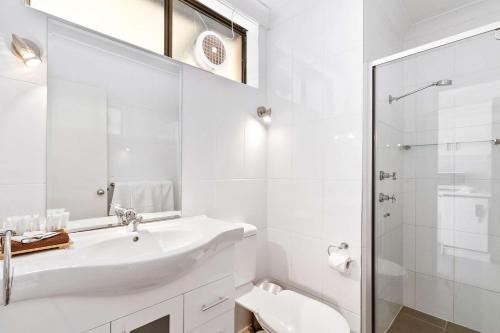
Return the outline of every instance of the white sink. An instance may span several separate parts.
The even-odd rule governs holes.
[[[139,225],[139,232],[127,232],[125,227],[98,230],[71,234],[73,245],[68,249],[13,257],[14,277],[11,302],[43,297],[71,295],[112,295],[136,292],[142,289],[163,285],[173,281],[195,265],[218,251],[243,237],[243,230],[241,226],[205,217],[205,216],[194,217]]]

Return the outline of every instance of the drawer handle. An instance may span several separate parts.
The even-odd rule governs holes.
[[[209,305],[203,305],[201,309],[204,312],[228,300],[229,300],[229,297],[219,297],[216,301]]]

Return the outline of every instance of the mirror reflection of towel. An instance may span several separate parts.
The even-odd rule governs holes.
[[[139,213],[146,213],[170,211],[174,209],[173,188],[172,181],[143,181],[141,182],[115,182],[114,190],[109,215],[115,215],[114,207],[119,206],[125,208],[132,208]]]

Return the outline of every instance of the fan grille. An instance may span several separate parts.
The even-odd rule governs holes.
[[[221,65],[225,60],[226,56],[226,52],[225,47],[222,41],[217,36],[213,35],[208,35],[203,38],[202,44],[203,48],[203,52],[207,59],[212,63],[216,65]]]

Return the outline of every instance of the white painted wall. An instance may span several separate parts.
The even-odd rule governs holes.
[[[284,3],[281,7],[273,8],[268,36],[268,105],[273,108],[273,119],[268,132],[268,191],[267,195],[268,223],[268,265],[270,276],[289,286],[300,290],[335,306],[348,320],[353,331],[360,331],[361,224],[361,161],[363,74],[363,1],[342,0],[306,2],[297,0]],[[349,252],[355,261],[352,274],[344,275],[330,269],[327,264],[327,248],[329,244],[338,244],[343,241],[350,244]]]

